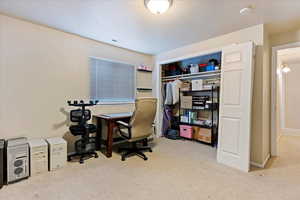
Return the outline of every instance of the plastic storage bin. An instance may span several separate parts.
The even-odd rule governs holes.
[[[213,65],[209,65],[207,66],[206,67],[206,71],[214,71],[215,70],[215,66]]]
[[[180,125],[180,136],[186,138],[192,139],[193,137],[193,130],[192,126],[184,125]]]

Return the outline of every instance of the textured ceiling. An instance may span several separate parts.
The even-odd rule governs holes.
[[[174,0],[174,4],[168,12],[162,15],[154,15],[147,10],[144,6],[143,0],[0,0],[0,12],[12,16],[14,16],[76,34],[96,40],[144,53],[155,54],[172,49],[234,31],[254,25],[262,23],[267,23],[271,33],[276,33],[292,29],[300,25],[300,0]],[[256,8],[252,14],[241,16],[238,10],[252,3]],[[112,41],[113,38],[119,41],[117,43]]]

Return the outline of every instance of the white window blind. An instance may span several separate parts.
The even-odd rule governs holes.
[[[98,100],[101,102],[130,102],[134,101],[135,95],[135,67],[132,65],[121,63],[103,60],[95,58],[90,58],[90,89],[91,99]]]

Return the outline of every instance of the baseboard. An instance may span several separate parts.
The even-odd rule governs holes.
[[[251,165],[259,168],[263,168],[263,165],[258,163],[254,162],[251,161],[250,163]]]
[[[265,166],[270,158],[270,154],[268,154],[266,158],[262,164],[254,162],[250,162],[251,165],[259,168],[265,168]]]

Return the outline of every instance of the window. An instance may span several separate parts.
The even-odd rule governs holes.
[[[101,104],[101,102],[106,103],[104,102],[110,103],[117,102],[115,103],[122,102],[133,102],[135,98],[135,67],[132,65],[121,63],[103,60],[94,58],[90,58],[90,89],[91,99],[99,100]]]

